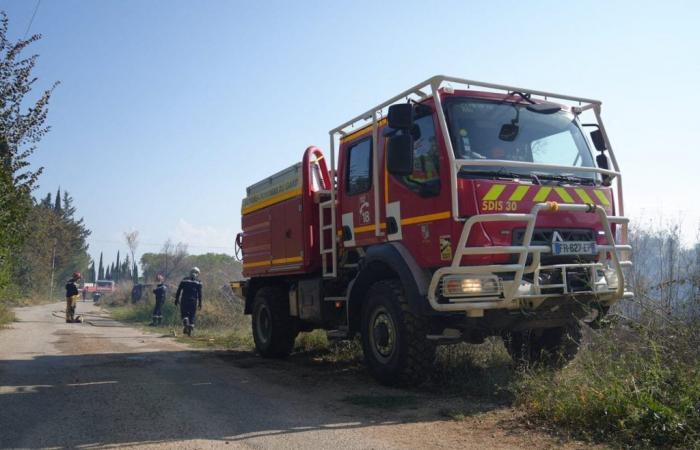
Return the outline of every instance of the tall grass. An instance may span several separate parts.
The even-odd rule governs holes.
[[[634,447],[657,446],[700,449],[700,341],[698,337],[698,324],[669,319],[669,323],[663,326],[656,322],[650,324],[622,323],[591,334],[575,361],[561,371],[533,370],[523,372],[513,385],[517,404],[542,421],[570,432],[580,437],[611,442]]]
[[[206,292],[202,310],[197,311],[194,342],[204,343],[210,346],[232,348],[252,348],[252,338],[250,330],[250,317],[244,315],[242,305],[232,295],[228,296],[214,292]],[[147,324],[151,322],[154,305],[154,295],[147,295],[140,301],[136,303],[130,303],[130,285],[118,285],[115,292],[107,295],[101,300],[101,304],[110,307],[112,315],[116,320],[133,323]],[[179,307],[174,305],[173,300],[169,295],[162,309],[163,319],[161,327],[153,328],[171,331],[178,335],[182,328]]]

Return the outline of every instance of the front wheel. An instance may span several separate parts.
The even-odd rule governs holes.
[[[257,351],[264,357],[275,358],[285,357],[291,353],[298,330],[295,320],[289,316],[288,305],[283,290],[271,287],[263,287],[256,294],[253,306],[252,325],[252,333]]]
[[[403,295],[403,288],[398,280],[382,280],[372,285],[369,290],[367,300],[362,312],[362,341],[364,357],[370,373],[380,382],[387,385],[415,385],[425,380],[432,370],[436,352],[435,345],[426,338],[429,331],[428,321],[411,313]]]

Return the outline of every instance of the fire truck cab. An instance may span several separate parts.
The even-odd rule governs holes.
[[[613,303],[626,296],[623,267],[628,266],[627,221],[624,216],[621,175],[601,117],[601,101],[437,75],[393,97],[331,130],[328,158],[318,147],[308,147],[301,162],[249,187],[242,206],[242,232],[238,237],[246,281],[232,285],[246,300],[246,313],[252,314],[253,335],[259,354],[270,358],[288,355],[299,332],[320,328],[328,330],[329,337],[349,339],[359,333],[368,369],[382,384],[419,383],[430,373],[437,345],[464,341],[477,343],[489,336],[501,336],[514,359],[558,364],[575,356],[582,321],[598,321]]]

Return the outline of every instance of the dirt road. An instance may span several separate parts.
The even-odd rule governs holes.
[[[147,333],[110,320],[105,312],[83,301],[77,306],[88,322],[81,324],[66,324],[62,319],[62,303],[16,309],[18,321],[0,332],[0,447],[77,447],[98,448],[132,446],[162,448],[364,448],[519,448],[576,447],[575,443],[563,443],[546,434],[524,428],[516,413],[510,409],[471,401],[435,398],[412,392],[383,388],[364,376],[306,367],[297,361],[264,361],[249,352],[216,352],[193,349],[161,334]],[[445,417],[445,405],[457,401],[468,414],[458,422]],[[372,405],[372,398],[397,399],[400,407],[385,408]]]

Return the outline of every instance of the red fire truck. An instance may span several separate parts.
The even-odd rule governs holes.
[[[331,130],[328,157],[317,147],[307,148],[300,162],[249,187],[242,204],[242,232],[236,239],[242,253],[244,282],[231,285],[245,298],[245,312],[252,315],[253,336],[259,353],[266,358],[287,356],[299,331],[326,329],[330,338],[348,339],[360,334],[368,370],[383,384],[418,383],[431,371],[437,345],[461,342],[479,343],[489,336],[501,336],[514,359],[550,363],[564,362],[575,355],[582,322],[599,320],[613,303],[626,296],[623,268],[629,265],[620,171],[601,118],[601,101],[445,76],[435,76],[402,92]]]

